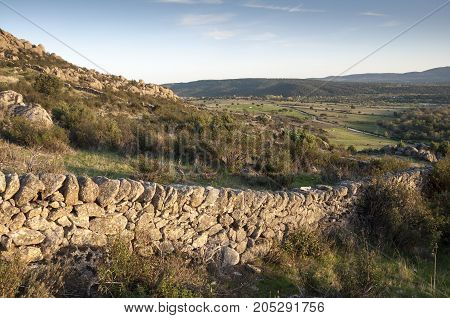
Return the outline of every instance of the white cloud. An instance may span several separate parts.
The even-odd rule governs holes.
[[[158,0],[157,2],[161,3],[176,4],[183,4],[187,5],[200,4],[221,4],[224,2],[221,0]]]
[[[181,19],[180,24],[186,26],[193,26],[204,25],[219,24],[224,23],[228,21],[232,18],[232,15],[228,14],[187,14],[189,15],[184,15]]]
[[[267,4],[262,3],[252,1],[254,2],[249,2],[243,5],[244,6],[249,8],[262,9],[270,10],[283,11],[292,13],[297,12],[305,12],[318,13],[325,12],[324,10],[312,9],[303,8],[303,4],[296,6],[283,6]]]
[[[207,32],[206,35],[216,40],[225,40],[231,38],[235,36],[235,32],[227,30],[212,30],[214,31]]]
[[[378,17],[383,17],[387,16],[386,14],[378,12],[371,11],[368,11],[364,12],[360,12],[359,15],[367,16]]]

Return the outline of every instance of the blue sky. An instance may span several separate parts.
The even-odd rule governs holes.
[[[294,78],[321,77],[338,74],[447,1],[443,0],[358,0],[345,1],[327,0],[246,0],[242,1],[222,0],[115,0],[104,1],[94,0],[61,1],[52,0],[0,0],[0,27],[21,38],[25,38],[35,43],[43,43],[47,50],[58,54],[70,62],[90,68],[95,67],[1,4],[5,2],[52,34],[83,54],[111,73],[155,83],[164,83],[208,79],[257,77]],[[347,73],[380,72],[404,72],[450,65],[450,4]]]

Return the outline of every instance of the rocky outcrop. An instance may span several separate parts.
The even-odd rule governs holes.
[[[125,179],[113,180],[103,177],[92,178],[53,174],[26,175],[6,174],[0,173],[0,252],[2,257],[7,259],[17,255],[30,262],[52,257],[60,248],[86,246],[101,247],[106,245],[109,238],[118,237],[128,242],[135,252],[143,256],[148,256],[155,253],[166,254],[175,251],[180,251],[196,257],[216,258],[222,266],[230,266],[251,261],[266,254],[270,249],[274,241],[282,241],[291,232],[300,227],[317,228],[326,231],[336,227],[347,226],[350,219],[357,214],[355,205],[359,197],[364,193],[368,181],[354,182],[344,182],[336,186],[319,186],[315,188],[304,188],[287,192],[275,192],[178,185],[163,186],[158,184]],[[385,177],[395,182],[405,183],[413,187],[420,187],[430,171],[426,169],[417,169]]]
[[[428,145],[421,143],[417,143],[419,144],[403,146],[397,145],[387,145],[379,149],[362,151],[363,153],[374,154],[381,154],[402,156],[409,157],[419,160],[428,162],[433,163],[437,162],[438,160],[436,156],[431,150],[431,149]]]
[[[48,112],[38,104],[24,104],[22,95],[13,91],[9,90],[0,92],[0,119],[8,117],[20,117],[25,119],[40,126],[41,127],[50,128],[53,124],[52,118]]]
[[[20,94],[11,90],[7,90],[9,91],[4,91],[0,92],[0,112],[5,111],[11,106],[14,105],[22,105],[23,101],[23,96]]]
[[[47,111],[38,104],[30,104],[26,105],[15,105],[9,109],[9,117],[21,117],[33,123],[39,124],[42,127],[49,128],[53,125],[53,121],[51,117]]]
[[[25,59],[25,62],[40,60],[48,60],[51,58],[58,60],[57,66],[52,66],[52,63],[46,63],[41,65],[50,65],[44,67],[40,65],[32,64],[27,64],[29,68],[41,73],[54,75],[73,88],[97,95],[102,94],[107,90],[118,91],[126,91],[144,96],[151,96],[175,101],[179,99],[172,90],[158,85],[146,83],[142,81],[130,81],[121,76],[106,74],[84,68],[80,68],[64,61],[59,57],[54,54],[46,53],[44,48],[41,44],[37,45],[33,45],[29,41],[18,39],[11,34],[5,31],[0,29],[0,59],[7,59],[13,61]]]
[[[45,47],[41,44],[37,45],[33,45],[33,44],[26,40],[19,39],[15,37],[11,34],[1,29],[0,30],[0,53],[3,53],[3,56],[12,60],[17,60],[19,53],[25,51],[31,53],[29,54],[34,54],[41,57],[45,55]]]

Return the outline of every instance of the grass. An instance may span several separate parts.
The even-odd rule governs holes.
[[[48,172],[63,173],[65,170],[62,156],[54,153],[49,153],[37,148],[31,149],[12,144],[0,139],[0,170],[7,172],[25,173],[30,172],[36,173],[39,172]]]
[[[218,100],[197,101],[196,103],[204,104],[207,108],[216,110],[248,113],[253,115],[264,114],[292,119],[299,119],[302,121],[314,126],[324,126],[320,123],[307,120],[315,116],[319,119],[334,124],[331,126],[326,125],[322,128],[330,132],[330,140],[335,144],[347,147],[351,145],[355,146],[357,150],[381,147],[388,144],[394,144],[397,142],[386,138],[379,137],[361,134],[349,131],[343,127],[347,127],[376,134],[383,135],[386,130],[377,124],[377,121],[384,120],[393,119],[394,112],[404,111],[414,106],[408,105],[385,105],[381,106],[371,105],[357,105],[352,108],[353,105],[346,103],[338,103],[334,104],[317,102],[313,103],[302,103],[256,100],[252,101],[237,99],[220,99]]]
[[[256,295],[262,297],[283,297],[296,295],[302,297],[450,297],[450,280],[449,263],[450,257],[448,251],[442,251],[438,258],[436,291],[432,289],[430,283],[433,273],[433,259],[414,259],[406,258],[394,252],[390,255],[383,253],[376,247],[369,247],[362,242],[349,246],[345,246],[331,242],[327,242],[323,244],[321,254],[311,256],[303,255],[295,255],[284,250],[283,245],[272,251],[265,259],[258,261],[258,265],[262,270],[262,274],[257,283],[258,291],[247,290],[249,298]]]
[[[295,188],[313,186],[319,184],[321,181],[321,177],[317,175],[307,174],[302,174],[295,177],[291,185],[292,188]]]
[[[309,117],[294,110],[283,107],[273,102],[266,102],[257,100],[253,102],[249,102],[248,100],[225,100],[215,101],[215,100],[207,102],[206,105],[208,108],[217,109],[224,111],[240,112],[249,113],[254,115],[261,114],[265,114],[273,116],[288,117],[288,118],[297,119],[304,121]]]
[[[100,175],[112,178],[130,177],[136,174],[136,169],[133,165],[133,159],[127,158],[114,153],[106,152],[77,151],[73,154],[66,155],[64,159],[64,164],[67,170],[78,175],[98,176]]]
[[[386,145],[394,145],[398,143],[394,141],[386,138],[384,138],[362,134],[354,132],[342,127],[332,127],[326,129],[329,134],[329,139],[332,144],[344,146],[346,148],[350,146],[354,146],[357,150],[361,150],[371,148],[380,148]]]

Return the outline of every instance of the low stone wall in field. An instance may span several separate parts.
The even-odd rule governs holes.
[[[0,257],[8,259],[17,254],[30,262],[52,257],[61,247],[78,246],[103,247],[110,237],[119,237],[128,242],[133,250],[144,257],[156,253],[167,254],[176,250],[206,259],[216,257],[224,266],[247,262],[268,252],[274,240],[283,241],[287,234],[302,226],[327,229],[332,226],[344,225],[356,210],[355,203],[364,191],[367,181],[355,182],[344,182],[337,186],[321,186],[311,189],[306,188],[288,192],[274,192],[178,185],[163,186],[158,184],[127,179],[113,180],[103,177],[90,178],[83,176],[48,174],[32,175],[5,174],[0,171]],[[426,169],[417,169],[386,177],[415,186],[420,185],[428,173]]]

